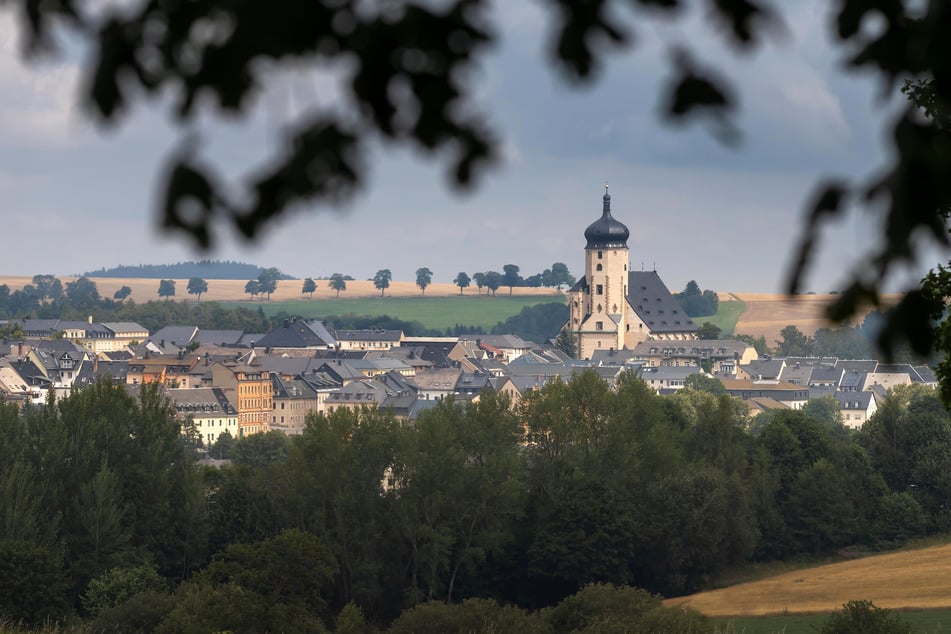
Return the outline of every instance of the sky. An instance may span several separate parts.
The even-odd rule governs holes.
[[[583,271],[584,229],[600,216],[604,182],[609,182],[614,217],[629,226],[631,267],[656,270],[674,292],[693,278],[704,288],[736,292],[782,291],[809,198],[822,177],[832,175],[865,181],[886,163],[886,124],[897,100],[882,99],[882,89],[868,77],[843,73],[842,51],[830,47],[827,1],[799,0],[782,3],[787,31],[749,55],[738,55],[695,14],[668,24],[642,20],[630,12],[619,12],[616,20],[636,28],[637,46],[611,56],[595,82],[580,88],[569,84],[545,61],[551,24],[534,0],[498,1],[489,17],[499,26],[500,42],[473,76],[479,103],[502,138],[503,163],[483,177],[474,191],[461,195],[446,184],[444,165],[410,150],[377,146],[369,172],[369,187],[343,208],[314,207],[286,217],[251,244],[225,230],[214,252],[197,252],[183,236],[160,233],[154,200],[161,162],[182,137],[163,104],[140,103],[118,126],[104,128],[89,117],[78,96],[85,53],[76,46],[54,60],[22,61],[15,22],[7,7],[0,11],[0,217],[3,222],[0,275],[71,274],[122,264],[153,264],[203,258],[240,260],[280,269],[296,277],[323,277],[338,272],[363,280],[388,267],[396,279],[414,280],[416,268],[430,267],[436,282],[450,282],[458,272],[497,270],[512,262],[525,277],[563,261],[575,275]],[[246,122],[221,121],[208,114],[192,126],[203,138],[202,154],[236,182],[273,151],[274,141],[304,104],[333,104],[340,91],[333,77],[301,68],[275,73]],[[739,89],[741,145],[723,146],[702,126],[675,128],[662,124],[658,103],[670,45],[688,43],[700,59],[731,79]],[[818,258],[802,290],[824,292],[837,289],[874,244],[878,216],[858,208],[823,233]],[[915,282],[938,255],[891,280],[893,289]]]

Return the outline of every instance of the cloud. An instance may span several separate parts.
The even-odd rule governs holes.
[[[85,129],[75,105],[79,73],[78,64],[62,60],[32,60],[28,63],[22,59],[18,33],[20,28],[11,12],[2,12],[0,16],[0,133],[6,146],[62,146],[72,144],[81,138]]]

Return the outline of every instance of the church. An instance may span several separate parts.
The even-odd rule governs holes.
[[[611,216],[611,198],[605,185],[602,216],[585,229],[585,273],[568,292],[569,320],[566,326],[574,342],[578,358],[589,359],[596,350],[628,349],[645,340],[697,340],[697,327],[674,298],[655,271],[631,271],[629,265],[629,250],[627,244],[630,233],[626,225]]]

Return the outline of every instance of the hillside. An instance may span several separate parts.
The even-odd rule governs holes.
[[[828,325],[824,317],[825,308],[838,296],[826,294],[789,297],[781,294],[720,293],[721,309],[731,301],[741,300],[745,305],[738,317],[734,333],[765,337],[768,345],[774,345],[783,327],[792,324],[808,335],[812,335],[817,329]],[[132,289],[131,298],[138,303],[158,299],[159,279],[124,277],[90,277],[96,282],[101,296],[109,298],[124,284]],[[202,296],[201,301],[242,301],[252,303],[251,297],[243,291],[248,277],[237,279],[218,279],[203,275],[208,283],[208,292]],[[272,302],[310,300],[310,296],[301,294],[302,280],[281,280],[271,298]],[[339,299],[379,297],[381,292],[368,280],[347,281],[347,289],[339,294]],[[392,281],[385,293],[385,297],[421,297],[420,289],[412,281]],[[512,295],[521,296],[564,298],[563,294],[552,288],[515,287]],[[459,288],[450,283],[434,283],[426,289],[425,297],[459,296]],[[318,286],[313,299],[336,299],[338,294],[330,289],[328,280],[315,280]],[[188,277],[167,277],[176,280],[176,300],[195,301],[195,297],[186,293]],[[0,277],[0,284],[7,284],[12,292],[31,282],[31,277],[21,276]],[[477,296],[478,290],[473,286],[464,290],[464,296]],[[498,292],[499,296],[508,295],[508,288],[502,287]],[[711,319],[700,317],[694,320],[699,324]],[[60,277],[64,284],[76,278]],[[265,302],[261,296],[252,301],[257,304]],[[898,299],[896,295],[886,297],[886,301]],[[732,322],[732,316],[721,325],[725,326]]]
[[[157,295],[159,279],[90,277],[96,283],[101,297],[110,298],[124,284],[132,289],[131,299],[137,302],[162,299]],[[205,278],[208,284],[208,292],[202,295],[201,301],[246,301],[251,303],[251,297],[243,291],[248,280],[218,279]],[[283,280],[278,282],[277,289],[271,296],[271,301],[309,300],[310,296],[301,294],[302,280]],[[380,297],[380,291],[368,280],[347,281],[347,289],[339,294],[339,298]],[[412,282],[392,281],[385,293],[385,297],[421,297],[420,289]],[[434,283],[426,289],[425,297],[459,296],[459,288],[451,283]],[[512,294],[517,296],[564,297],[557,290],[548,288],[515,287]],[[11,292],[31,283],[31,277],[21,276],[0,277],[0,284],[8,285]],[[171,278],[176,280],[176,294],[174,300],[195,301],[195,297],[187,294],[188,278]],[[330,290],[328,280],[316,280],[317,288],[313,299],[337,298],[337,292]],[[479,293],[475,287],[465,289],[465,296],[475,296]],[[75,277],[59,277],[64,285],[76,279]],[[508,295],[508,288],[500,288],[497,296]],[[254,305],[267,302],[259,295],[254,301]]]
[[[197,277],[209,279],[248,280],[258,276],[263,267],[247,263],[234,261],[204,260],[196,261],[179,262],[174,264],[158,264],[122,265],[84,273],[84,276],[92,278],[175,279]],[[281,279],[294,279],[290,276],[285,275]]]
[[[721,303],[733,299],[738,299],[746,304],[746,308],[738,318],[734,333],[749,335],[756,337],[764,336],[768,345],[773,346],[780,338],[780,331],[788,325],[793,324],[806,335],[812,336],[816,330],[830,325],[825,318],[825,309],[839,297],[831,294],[798,295],[792,297],[782,294],[720,293]],[[855,323],[860,323],[871,309],[866,306],[856,318]],[[887,303],[898,301],[899,295],[885,295],[883,299]],[[702,322],[704,318],[699,318],[695,321]]]
[[[689,607],[711,617],[744,616],[789,613],[831,612],[852,599],[871,600],[876,606],[894,609],[951,608],[951,544],[891,553],[790,572],[766,579],[668,600],[665,604]]]

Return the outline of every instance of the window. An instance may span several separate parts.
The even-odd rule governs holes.
[[[596,265],[596,271],[602,271],[603,267],[600,263]]]
[[[599,250],[597,254],[597,259],[603,259],[603,251]]]
[[[600,284],[596,286],[596,294],[599,295],[603,295],[603,285],[600,285]]]
[[[598,330],[603,330],[603,322],[601,321],[597,321],[595,325],[597,331]]]

